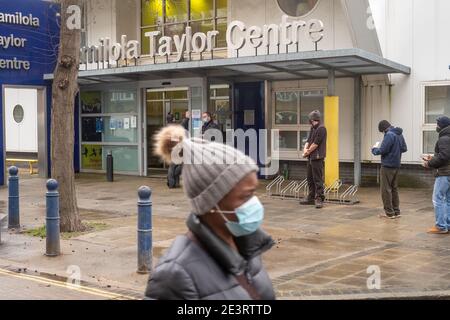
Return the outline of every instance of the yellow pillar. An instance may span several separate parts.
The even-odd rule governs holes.
[[[339,96],[326,96],[324,99],[324,124],[327,130],[327,153],[325,161],[325,186],[331,186],[335,181],[339,179]]]

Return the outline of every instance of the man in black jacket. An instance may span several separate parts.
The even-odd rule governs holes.
[[[321,122],[321,113],[317,110],[310,113],[309,116],[311,126],[311,130],[306,145],[305,145],[303,157],[308,158],[307,171],[307,175],[309,190],[309,194],[307,199],[299,203],[302,205],[315,205],[317,209],[323,208],[323,203],[325,199],[324,190],[324,163],[326,155],[327,130]]]
[[[428,231],[430,234],[448,234],[450,227],[450,118],[445,116],[437,119],[437,127],[436,129],[439,134],[439,138],[435,148],[435,153],[433,157],[430,156],[425,158],[424,159],[423,167],[430,168],[436,169],[436,178],[433,195],[433,203],[435,210],[436,221],[435,226]]]

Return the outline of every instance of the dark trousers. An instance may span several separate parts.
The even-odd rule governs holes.
[[[400,214],[400,205],[398,189],[398,177],[399,169],[382,167],[381,170],[381,192],[385,213],[390,216]]]
[[[318,200],[325,201],[324,192],[324,160],[322,159],[320,160],[309,160],[307,167],[307,176],[309,191],[308,200]]]

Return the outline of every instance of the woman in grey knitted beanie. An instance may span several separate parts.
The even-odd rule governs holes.
[[[188,138],[185,130],[181,126],[174,125],[163,128],[155,137],[155,153],[168,163],[183,163],[182,184],[191,205],[191,213],[187,220],[188,233],[178,237],[159,261],[149,281],[146,291],[146,296],[151,299],[213,299],[217,300],[228,299],[236,300],[245,299],[275,299],[272,284],[262,264],[261,255],[272,247],[275,241],[259,228],[264,218],[264,209],[255,194],[258,183],[257,174],[258,168],[253,160],[234,148],[223,144]]]

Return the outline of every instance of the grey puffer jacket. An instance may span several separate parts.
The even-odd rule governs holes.
[[[252,300],[251,295],[239,282],[235,276],[245,274],[249,282],[262,300],[274,300],[275,296],[270,278],[262,265],[261,254],[270,249],[274,243],[273,239],[261,230],[249,236],[236,238],[236,243],[239,249],[239,253],[234,250],[214,233],[192,213],[186,221],[192,236],[179,236],[161,259],[149,279],[145,294],[148,299],[169,300]]]
[[[439,138],[436,144],[434,157],[429,162],[429,167],[436,169],[436,176],[450,176],[450,126],[445,127],[447,128],[442,129],[439,134]]]

